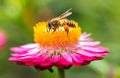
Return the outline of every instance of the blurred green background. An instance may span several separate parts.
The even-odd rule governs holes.
[[[78,22],[81,27],[83,32],[85,32],[92,33],[92,37],[96,40],[100,40],[102,42],[101,45],[109,48],[110,50],[109,51],[110,53],[104,60],[100,61],[95,61],[90,64],[91,65],[78,67],[73,67],[68,70],[66,70],[66,78],[120,78],[120,27],[120,0],[0,0],[0,29],[4,30],[7,33],[8,37],[8,42],[4,49],[0,51],[0,78],[57,78],[57,74],[56,69],[54,67],[55,73],[51,73],[48,71],[38,71],[36,70],[32,67],[27,67],[18,65],[14,63],[9,62],[8,59],[10,56],[11,52],[9,49],[10,47],[22,45],[28,43],[33,43],[33,29],[32,29],[35,24],[40,21],[45,21],[49,19],[59,15],[71,7],[73,14],[67,18],[72,19]]]

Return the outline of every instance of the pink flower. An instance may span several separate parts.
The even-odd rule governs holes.
[[[3,49],[7,41],[7,37],[5,32],[4,31],[0,31],[0,50]]]
[[[103,47],[99,46],[100,42],[98,41],[93,41],[91,37],[89,36],[92,34],[82,33],[81,35],[80,30],[80,28],[78,27],[72,29],[72,27],[67,35],[66,32],[67,31],[59,30],[56,32],[50,33],[44,29],[46,27],[46,23],[42,22],[42,23],[37,24],[35,28],[34,29],[34,35],[35,39],[34,39],[36,43],[27,44],[22,46],[16,47],[12,47],[10,50],[14,52],[11,58],[9,58],[9,61],[13,62],[17,62],[19,64],[27,66],[33,66],[38,70],[42,70],[49,69],[53,66],[55,66],[59,68],[64,68],[66,69],[71,67],[72,66],[81,66],[89,64],[91,61],[98,60],[102,60],[104,56],[108,55],[108,49]]]

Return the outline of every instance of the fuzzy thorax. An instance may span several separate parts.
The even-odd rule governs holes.
[[[65,27],[60,27],[54,32],[48,32],[47,29],[47,22],[39,22],[38,25],[37,23],[35,27],[34,25],[34,41],[42,46],[46,46],[59,47],[63,47],[67,45],[67,46],[70,45],[70,46],[76,44],[78,41],[79,36],[80,38],[81,33],[81,29],[76,22],[76,27],[72,28],[72,27],[69,28],[69,32],[67,33],[64,28]]]

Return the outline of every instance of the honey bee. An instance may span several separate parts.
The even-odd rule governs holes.
[[[48,27],[47,31],[51,32],[55,32],[59,27],[63,27],[66,32],[68,33],[69,32],[69,28],[72,27],[76,27],[75,22],[71,20],[65,18],[71,15],[73,13],[69,11],[72,9],[69,9],[63,13],[59,16],[48,21],[47,23],[47,27]]]

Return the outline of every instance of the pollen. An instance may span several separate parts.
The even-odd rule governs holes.
[[[37,26],[34,26],[34,41],[40,45],[40,46],[44,46],[47,47],[45,46],[57,47],[61,47],[70,46],[76,44],[78,41],[79,36],[80,38],[81,33],[81,29],[76,22],[76,27],[69,27],[69,32],[67,33],[64,28],[65,27],[59,27],[55,32],[51,32],[47,31],[48,27],[47,26],[47,22],[40,22],[35,25]]]

